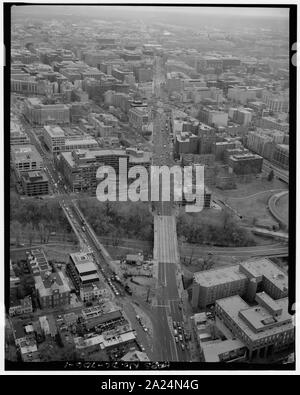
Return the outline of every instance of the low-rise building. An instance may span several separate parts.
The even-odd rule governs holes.
[[[31,297],[29,296],[24,297],[26,298],[21,299],[17,299],[13,297],[10,297],[10,301],[9,314],[11,316],[26,314],[29,314],[33,312],[32,301]]]
[[[99,281],[88,284],[85,284],[80,287],[80,297],[83,302],[89,302],[99,298],[108,298],[110,295],[109,291],[105,285]]]
[[[194,273],[193,283],[188,290],[189,295],[193,307],[205,308],[206,306],[214,304],[216,300],[236,295],[246,296],[249,301],[253,301],[257,292],[263,290],[269,294],[274,299],[280,299],[288,296],[288,280],[286,275],[270,260],[266,258],[253,258],[233,266]]]
[[[213,304],[218,299],[237,294],[243,295],[246,292],[248,284],[248,279],[240,270],[239,265],[207,271],[198,272],[194,273],[193,284],[192,288],[190,291],[192,305],[204,308],[208,305]]]
[[[267,294],[263,292],[256,295],[256,300],[257,304],[253,306],[248,304],[238,295],[222,299],[216,301],[215,309],[215,313],[219,320],[229,329],[232,334],[247,346],[247,359],[252,360],[258,358],[264,359],[269,357],[280,351],[293,347],[295,335],[295,328],[292,321],[292,317],[288,312],[288,297],[280,299],[275,301]]]
[[[70,304],[70,288],[68,284],[67,280],[62,271],[53,273],[47,272],[42,275],[35,276],[35,286],[39,302],[42,309],[47,308],[52,308],[66,305]]]
[[[49,265],[48,260],[45,254],[43,249],[32,249],[27,255],[27,263],[31,273],[34,275],[32,276],[38,275],[42,275],[47,272],[51,272],[52,270],[51,266]]]
[[[36,341],[33,339],[25,339],[19,343],[19,347],[21,358],[23,362],[40,362],[40,357],[39,355]]]
[[[202,343],[201,352],[201,361],[209,363],[223,363],[242,362],[246,360],[247,352],[247,348],[244,343],[237,339],[233,340],[231,339],[221,341],[223,340],[217,340],[212,342]]]
[[[148,124],[150,120],[149,115],[149,111],[148,107],[132,107],[128,112],[129,121],[130,125],[137,129],[141,130],[143,125],[144,125]]]
[[[135,344],[136,336],[134,331],[131,331],[119,334],[102,335],[96,335],[86,338],[79,337],[74,339],[75,344],[77,350],[83,350],[87,349],[91,351],[99,350],[103,350],[108,351],[117,350],[121,347],[125,346],[129,347]]]
[[[150,361],[150,360],[146,353],[134,349],[134,350],[131,351],[131,350],[126,353],[121,359],[121,361],[132,362],[137,361],[142,362],[146,362]]]
[[[32,124],[36,125],[57,124],[70,124],[70,110],[68,106],[64,104],[43,104],[39,98],[27,98],[24,102],[24,114],[28,121]]]
[[[255,174],[261,173],[262,169],[263,158],[260,156],[256,154],[246,153],[242,153],[244,154],[239,154],[231,155],[228,160],[229,171],[235,173],[236,175],[240,175]]]
[[[69,262],[67,266],[68,273],[72,279],[74,284],[76,291],[89,299],[89,295],[96,294],[100,293],[100,289],[94,283],[99,283],[100,279],[98,274],[97,267],[94,260],[90,254],[82,253],[74,253],[70,254],[70,258]],[[97,287],[93,290],[89,290],[89,288],[87,288],[85,293],[83,286],[84,287],[88,285],[91,287]]]

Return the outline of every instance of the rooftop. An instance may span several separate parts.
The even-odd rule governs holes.
[[[288,298],[279,299],[275,302],[282,311],[282,315],[274,317],[268,310],[260,305],[251,307],[238,295],[217,300],[216,305],[220,306],[227,315],[245,334],[249,338],[253,341],[261,339],[267,336],[275,335],[284,332],[293,328],[292,318],[288,311]]]
[[[201,347],[205,358],[205,362],[220,362],[220,355],[226,353],[245,347],[244,343],[237,339],[238,340],[233,340],[229,339],[231,340],[220,341],[209,343],[202,343]]]
[[[273,283],[278,288],[283,292],[287,292],[288,286],[288,279],[287,275],[282,272],[272,261],[266,258],[262,258],[258,259],[253,258],[239,264],[244,273],[248,276],[256,278],[263,276]]]
[[[40,297],[43,297],[52,296],[52,294],[56,292],[63,293],[70,292],[70,288],[67,282],[67,280],[64,276],[62,272],[55,272],[57,273],[52,273],[48,276],[44,276],[39,275],[35,277],[35,287],[36,289],[39,293]]]
[[[194,272],[194,278],[195,282],[203,287],[209,287],[219,285],[226,283],[243,279],[247,279],[245,275],[239,271],[239,265],[229,267],[211,270],[199,272]]]
[[[93,259],[89,254],[83,253],[72,253],[74,254],[70,254],[71,259],[79,273],[79,274],[88,272],[92,272],[97,271],[97,268],[95,263]]]
[[[13,161],[18,162],[23,162],[34,161],[38,162],[43,160],[42,159],[35,146],[33,145],[28,144],[26,145],[15,145],[11,147],[11,154]]]
[[[130,351],[124,355],[121,359],[123,361],[138,361],[145,362],[149,361],[149,359],[146,353],[135,350],[134,351]]]
[[[22,174],[22,179],[27,183],[31,183],[44,181],[48,181],[48,179],[45,173],[40,171],[29,171],[31,172],[26,172]]]
[[[44,128],[50,136],[51,137],[63,137],[65,136],[65,132],[64,131],[61,127],[57,126],[47,125],[48,126],[44,126]]]

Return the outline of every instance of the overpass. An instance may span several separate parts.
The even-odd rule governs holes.
[[[279,212],[277,208],[277,204],[280,198],[281,198],[287,194],[288,194],[288,191],[284,191],[279,193],[278,193],[271,196],[268,202],[268,206],[269,210],[275,219],[279,222],[280,226],[285,229],[288,227],[288,223],[285,217]]]

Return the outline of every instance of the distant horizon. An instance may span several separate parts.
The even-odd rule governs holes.
[[[125,5],[123,6],[107,4],[91,5],[89,4],[79,3],[71,6],[60,4],[62,5],[51,5],[47,4],[30,5],[22,4],[12,6],[12,12],[26,13],[28,11],[32,12],[37,11],[44,11],[45,13],[51,10],[54,12],[59,10],[61,14],[63,8],[65,13],[76,13],[79,8],[81,8],[80,12],[82,13],[82,7],[85,6],[85,13],[87,13],[91,10],[95,11],[100,9],[101,7],[105,14],[111,12],[116,13],[119,11],[124,12],[128,11],[136,13],[143,12],[152,13],[161,12],[175,15],[183,12],[195,16],[195,14],[212,16],[233,17],[237,16],[241,17],[274,18],[289,18],[289,7],[279,7],[259,7],[247,5],[228,7],[225,5],[218,5],[207,7],[205,7],[200,4],[194,4],[190,6],[183,5],[162,5],[150,6],[142,4]],[[217,11],[222,9],[221,14]]]

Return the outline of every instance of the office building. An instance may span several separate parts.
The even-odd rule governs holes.
[[[43,127],[43,132],[44,142],[52,153],[58,153],[62,151],[72,151],[78,149],[85,149],[96,148],[100,146],[95,139],[88,135],[72,135],[68,136],[62,128],[56,125],[48,125]]]
[[[272,356],[276,353],[293,347],[295,335],[295,328],[293,324],[292,317],[288,312],[288,297],[276,300],[272,299],[266,292],[257,293],[255,300],[257,304],[251,306],[247,303],[238,295],[233,296],[215,301],[215,315],[222,324],[226,326],[232,334],[232,336],[237,338],[247,346],[247,357],[249,360],[258,359],[264,359]]]
[[[229,171],[235,173],[236,175],[240,175],[255,174],[261,173],[262,169],[263,158],[260,156],[256,154],[246,153],[242,153],[244,154],[237,154],[231,155],[228,159],[228,161]]]
[[[201,352],[200,361],[208,363],[227,363],[242,362],[246,361],[247,355],[247,348],[245,344],[238,339],[233,340],[229,339],[227,340],[218,340],[206,342],[201,342]]]
[[[266,105],[267,109],[268,109],[273,112],[279,112],[288,113],[289,111],[289,97],[288,93],[276,93],[269,91],[265,90],[262,94],[262,100]]]
[[[252,118],[252,109],[251,111],[244,108],[230,108],[228,114],[230,119],[232,119],[232,121],[244,126],[248,126],[251,122]]]
[[[22,173],[30,171],[38,171],[43,169],[43,160],[41,156],[34,145],[15,145],[11,147],[11,159],[13,167],[17,175],[21,176]]]
[[[248,284],[248,279],[244,274],[240,272],[239,265],[213,270],[198,272],[194,273],[192,290],[190,289],[191,302],[193,307],[199,306],[197,307],[203,308],[213,303],[218,299],[233,295],[242,295],[246,292]]]
[[[37,98],[27,98],[24,102],[24,115],[29,122],[34,125],[59,124],[70,124],[70,110],[68,106],[64,104],[43,104],[41,100]]]
[[[10,136],[10,144],[11,146],[16,145],[25,145],[30,143],[30,139],[29,139],[28,135],[21,130],[13,130],[11,127]]]
[[[200,121],[206,124],[214,127],[227,126],[228,120],[228,113],[224,112],[225,111],[218,110],[211,108],[205,107],[199,110],[199,112],[198,117]]]
[[[275,147],[273,157],[273,162],[277,165],[281,167],[286,170],[290,169],[289,168],[289,145],[283,144],[276,144]]]
[[[224,268],[217,269],[199,272],[194,273],[193,282],[192,286],[188,290],[189,295],[193,307],[198,307],[203,308],[214,303],[218,299],[220,299],[235,295],[246,296],[249,301],[253,301],[257,292],[265,291],[274,299],[280,299],[288,296],[288,280],[286,275],[270,260],[266,258],[260,258],[258,259],[252,258],[237,265]]]
[[[220,142],[216,142],[215,145],[215,159],[219,161],[224,161],[225,151],[228,149],[234,149],[236,144],[235,143],[235,142],[226,141],[222,141]]]
[[[216,134],[215,129],[203,124],[200,124],[198,128],[198,133],[199,141],[198,152],[200,155],[203,154],[215,154],[216,144]]]
[[[248,277],[252,282],[251,287],[253,292],[264,291],[268,293],[273,299],[280,299],[284,298],[288,296],[288,279],[287,275],[282,272],[272,261],[266,258],[262,258],[258,259],[253,258],[241,263],[240,264],[240,271]],[[247,298],[251,298],[250,293]]]
[[[270,116],[264,116],[260,119],[259,124],[259,126],[263,129],[274,129],[285,132],[285,133],[289,133],[289,123],[280,119]]]
[[[174,147],[175,148],[175,152],[179,155],[186,154],[197,154],[198,152],[199,139],[198,136],[191,134],[187,132],[180,132],[182,133],[176,135]]]
[[[274,152],[276,144],[282,144],[286,135],[280,131],[264,129],[254,131],[250,131],[247,135],[247,139],[246,146],[252,151],[260,155],[264,158],[269,160],[273,159]]]
[[[90,254],[82,253],[75,253],[70,255],[70,259],[67,267],[69,275],[71,277],[77,292],[81,292],[81,288],[86,285],[94,284],[99,282],[99,277],[96,264],[95,263],[92,256]],[[97,291],[95,288],[94,294],[97,295]],[[85,294],[84,290],[82,290],[82,293]],[[87,295],[83,295],[84,297],[88,297]],[[89,291],[87,288],[87,293]]]
[[[30,196],[36,196],[45,195],[49,194],[49,181],[45,173],[41,171],[30,171],[28,172],[23,172],[21,176],[21,182],[23,190],[25,195]]]
[[[61,152],[59,151],[64,150],[65,142],[65,134],[64,130],[60,127],[55,125],[46,125],[48,126],[44,126],[43,131],[44,142],[51,152],[54,153]]]
[[[229,99],[236,103],[243,104],[247,104],[249,100],[250,101],[255,101],[257,97],[260,97],[262,93],[263,89],[264,88],[253,88],[242,86],[235,86],[233,87],[229,87],[228,90],[228,99]]]
[[[146,107],[133,107],[129,109],[128,113],[129,121],[130,125],[137,129],[141,130],[143,126],[149,123],[150,119],[149,109]]]
[[[197,73],[204,73],[209,71],[210,70],[213,72],[218,72],[216,73],[222,72],[223,68],[223,61],[221,58],[212,56],[204,56],[196,60],[196,69]]]
[[[88,191],[95,193],[97,187],[96,172],[100,165],[108,165],[113,167],[118,175],[119,173],[119,159],[123,158],[128,161],[128,156],[124,150],[97,150],[93,151],[80,149],[81,150],[75,150],[71,152],[61,152],[59,160],[59,165],[67,181],[74,191]]]

